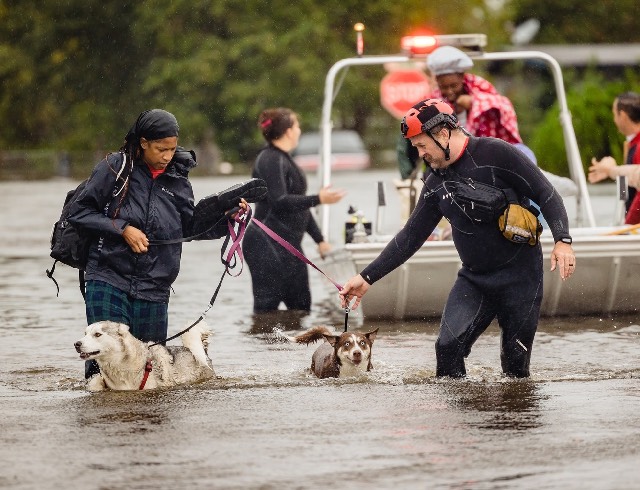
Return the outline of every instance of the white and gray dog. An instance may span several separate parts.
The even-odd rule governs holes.
[[[88,326],[83,337],[73,344],[81,360],[95,359],[100,368],[100,374],[94,376],[87,382],[87,387],[90,391],[115,390],[132,390],[162,388],[199,382],[212,378],[215,374],[207,350],[210,332],[202,320],[180,337],[184,346],[173,346],[153,345],[141,342],[130,333],[127,325],[109,321],[101,321]]]

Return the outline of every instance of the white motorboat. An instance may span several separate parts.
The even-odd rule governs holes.
[[[438,36],[440,44],[449,44],[471,48],[468,53],[474,60],[537,60],[546,63],[553,75],[560,111],[559,122],[562,128],[569,171],[576,188],[574,194],[565,198],[568,209],[573,209],[570,218],[573,245],[579,266],[569,281],[561,281],[558,272],[550,273],[550,253],[554,244],[550,233],[544,232],[541,239],[545,262],[544,297],[541,312],[543,316],[580,316],[625,314],[636,312],[640,303],[640,283],[636,276],[640,268],[640,235],[623,232],[628,229],[623,226],[597,226],[569,110],[567,105],[561,68],[554,57],[539,51],[484,52],[485,35],[463,35],[459,36]],[[362,303],[362,314],[368,318],[417,319],[440,316],[450,290],[456,278],[461,262],[452,241],[427,241],[417,253],[403,265],[376,283],[368,292]],[[360,56],[341,60],[333,65],[326,77],[321,127],[322,135],[322,148],[319,178],[323,185],[331,184],[331,111],[334,98],[334,81],[338,73],[346,67],[410,62],[414,57],[409,54],[390,56]],[[381,252],[393,235],[374,233],[366,237],[361,233],[361,241],[337,246],[333,240],[335,250],[323,263],[323,269],[340,283],[359,272]],[[325,237],[330,236],[330,206],[321,206],[321,226]],[[397,216],[397,228],[401,225],[400,216]],[[379,228],[375,222],[373,228]]]

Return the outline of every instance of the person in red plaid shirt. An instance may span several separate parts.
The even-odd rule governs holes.
[[[495,87],[482,77],[465,72],[473,66],[473,62],[470,57],[458,49],[451,46],[444,46],[432,51],[427,60],[427,67],[435,77],[438,87],[429,97],[446,100],[454,109],[460,125],[474,136],[488,136],[498,138],[513,144],[522,143],[518,128],[517,119],[513,105],[508,98],[498,93]]]
[[[460,50],[451,46],[443,46],[434,50],[427,59],[427,68],[438,85],[428,97],[446,101],[454,110],[460,125],[474,136],[485,136],[498,138],[515,145],[529,156],[531,150],[523,144],[518,128],[516,113],[510,100],[497,92],[496,88],[482,77],[465,72],[473,67],[473,62],[469,56]],[[397,148],[398,163],[402,180],[414,177],[424,169],[420,158],[419,160],[414,150],[404,139],[400,139]]]

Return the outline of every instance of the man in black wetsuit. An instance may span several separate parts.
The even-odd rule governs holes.
[[[558,268],[562,279],[567,279],[575,270],[576,262],[563,201],[539,169],[520,151],[502,140],[486,137],[473,137],[460,128],[449,106],[438,99],[428,99],[415,105],[403,119],[401,127],[404,137],[410,139],[430,168],[419,202],[405,226],[372,263],[346,283],[340,294],[343,307],[355,298],[352,308],[356,308],[370,286],[405,262],[420,248],[443,216],[451,222],[453,241],[463,263],[445,306],[436,346],[437,376],[461,377],[466,375],[464,358],[468,356],[474,343],[496,317],[501,329],[501,365],[506,376],[528,377],[532,345],[537,327],[542,296],[543,262],[540,244],[515,243],[504,237],[496,222],[480,222],[471,217],[451,191],[460,181],[485,183],[502,189],[512,189],[520,199],[527,197],[540,204],[542,213],[550,226],[555,242],[551,257],[551,270]]]

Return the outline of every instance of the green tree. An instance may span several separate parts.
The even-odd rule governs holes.
[[[625,138],[618,131],[613,122],[612,111],[612,103],[616,96],[623,92],[631,90],[640,91],[640,77],[631,70],[627,71],[623,79],[611,82],[605,81],[604,76],[592,69],[579,80],[573,77],[568,80],[567,102],[570,111],[583,166],[587,170],[593,157],[599,159],[607,155],[613,156],[618,162],[622,162],[622,144]],[[556,103],[534,131],[530,144],[542,167],[554,173],[568,175],[564,142],[559,123],[559,110]]]
[[[143,89],[145,97],[153,95],[174,105],[181,121],[190,127],[189,134],[200,135],[212,127],[218,140],[232,158],[249,159],[261,141],[254,121],[264,107],[281,105],[290,106],[300,114],[304,129],[316,129],[319,124],[326,72],[335,61],[354,55],[355,38],[353,24],[364,21],[367,54],[387,54],[399,52],[399,38],[415,27],[429,27],[437,33],[455,32],[461,18],[467,29],[480,30],[495,13],[487,9],[483,1],[464,2],[457,0],[440,10],[415,0],[392,2],[375,1],[365,3],[349,0],[302,1],[293,3],[280,0],[246,0],[239,9],[237,2],[222,0],[211,2],[181,0],[170,2],[159,0],[141,4],[136,15],[140,23],[136,32],[138,44],[153,46]],[[385,73],[381,66],[348,71],[345,76],[335,105],[334,122],[337,126],[353,128],[366,135],[372,121],[381,121],[382,128],[395,127],[395,121],[382,110],[379,103],[379,81]],[[470,14],[461,17],[455,13],[458,8],[466,8]]]
[[[139,54],[130,36],[131,7],[95,0],[68,0],[64,2],[46,0],[36,3],[13,0],[0,3],[0,79],[3,88],[0,97],[0,113],[5,121],[10,121],[2,135],[3,145],[15,148],[29,148],[46,145],[71,144],[81,135],[80,144],[90,144],[86,128],[93,128],[91,138],[95,146],[120,123],[128,111],[134,87],[140,83],[131,65]]]
[[[577,43],[627,43],[640,41],[640,32],[637,19],[638,5],[637,0],[602,0],[595,2],[586,2],[582,0],[512,0],[513,20],[517,24],[530,18],[537,18],[540,22],[540,31],[533,42],[540,43],[558,43],[562,44]]]
[[[268,106],[287,105],[299,112],[305,131],[318,128],[326,73],[337,60],[355,55],[354,23],[365,22],[366,54],[398,53],[400,37],[415,28],[429,29],[437,33],[493,32],[490,43],[504,43],[503,11],[489,8],[484,0],[454,0],[444,5],[426,4],[421,0],[374,0],[365,3],[354,0],[303,0],[296,2],[277,0],[215,0],[149,0],[126,4],[93,0],[42,0],[36,4],[15,0],[0,0],[0,117],[11,122],[0,135],[3,148],[52,148],[95,151],[112,149],[118,145],[136,113],[150,107],[163,107],[175,113],[181,124],[184,144],[197,143],[212,133],[228,159],[249,161],[261,141],[255,122],[259,111]],[[334,125],[357,129],[373,145],[392,147],[397,122],[379,106],[379,83],[385,71],[380,67],[348,70],[335,103]]]

